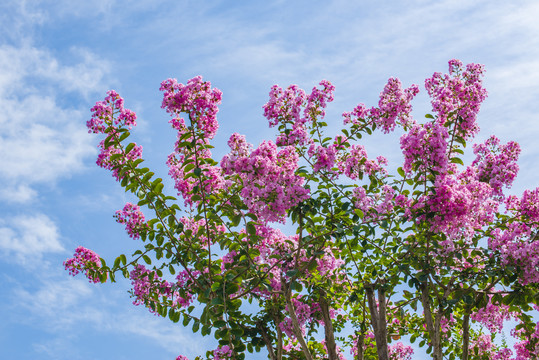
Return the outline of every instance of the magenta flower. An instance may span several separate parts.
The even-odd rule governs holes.
[[[100,282],[99,273],[99,269],[102,265],[99,256],[94,252],[79,245],[76,250],[73,258],[68,259],[63,262],[65,269],[69,271],[70,275],[74,276],[84,271],[86,276],[90,282],[96,283]]]

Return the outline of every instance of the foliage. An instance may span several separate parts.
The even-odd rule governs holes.
[[[162,82],[163,108],[172,116],[171,125],[177,132],[177,140],[167,162],[174,186],[183,202],[163,193],[163,181],[143,165],[142,146],[127,141],[137,116],[123,106],[123,99],[113,90],[92,109],[92,118],[87,124],[91,132],[107,136],[99,145],[98,165],[111,171],[124,189],[137,197],[137,204],[128,204],[114,215],[132,238],[140,242],[140,248],[128,257],[122,253],[110,267],[90,250],[82,248],[64,265],[74,274],[84,270],[91,281],[114,281],[118,273],[132,280],[134,305],[145,305],[151,312],[218,339],[218,348],[205,354],[208,359],[245,359],[246,352],[266,351],[270,359],[344,359],[346,347],[354,359],[410,359],[414,349],[396,340],[406,335],[436,359],[509,359],[514,352],[498,339],[506,319],[518,321],[511,334],[519,339],[514,348],[516,359],[530,359],[538,357],[539,330],[531,315],[537,308],[538,261],[539,189],[525,191],[521,198],[503,194],[517,176],[520,147],[514,142],[503,144],[494,136],[482,144],[473,144],[474,161],[466,167],[461,157],[469,141],[478,133],[477,114],[487,94],[482,85],[483,66],[450,60],[448,74],[436,73],[424,82],[434,112],[423,123],[413,119],[411,101],[419,91],[417,84],[403,90],[400,80],[391,77],[381,93],[378,106],[368,108],[362,104],[343,115],[345,126],[336,137],[326,136],[325,108],[333,99],[334,86],[324,80],[308,94],[294,85],[285,89],[273,86],[263,114],[278,131],[277,139],[264,141],[255,150],[242,135],[234,133],[228,142],[231,151],[218,162],[212,158],[211,141],[219,127],[216,118],[222,93],[197,76],[184,85],[172,79]],[[404,164],[392,174],[384,157],[370,158],[360,140],[379,130],[386,134],[399,128]],[[296,232],[285,235],[277,225],[286,223]],[[141,209],[152,215],[148,221]]]

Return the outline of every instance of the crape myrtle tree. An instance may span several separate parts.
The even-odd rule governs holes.
[[[209,359],[245,359],[247,352],[266,351],[269,359],[377,359],[412,359],[413,349],[399,341],[404,335],[436,359],[536,359],[539,355],[539,328],[532,317],[538,308],[539,258],[539,189],[525,191],[520,197],[504,194],[517,175],[520,148],[514,141],[503,145],[494,135],[483,143],[473,145],[474,160],[467,167],[461,158],[467,145],[478,132],[477,115],[487,92],[482,86],[483,66],[450,60],[448,74],[436,73],[424,82],[434,110],[421,122],[411,116],[411,102],[420,89],[416,84],[404,89],[398,79],[391,77],[381,93],[378,106],[368,108],[362,104],[343,114],[344,127],[336,137],[326,136],[325,106],[333,100],[334,87],[326,80],[308,94],[293,84],[285,89],[273,85],[263,112],[271,127],[277,127],[278,135],[255,148],[241,135],[234,133],[227,142],[231,151],[218,162],[212,158],[211,141],[219,127],[216,118],[222,93],[198,76],[183,84],[171,79],[162,82],[163,107],[172,117],[171,124],[178,138],[166,162],[179,199],[163,193],[164,182],[142,164],[142,147],[128,141],[131,128],[136,125],[136,114],[125,108],[121,97],[113,90],[92,108],[92,117],[87,124],[90,132],[106,136],[99,144],[98,165],[111,171],[123,188],[137,198],[114,215],[141,247],[129,256],[121,253],[110,266],[92,251],[80,246],[64,266],[74,275],[83,271],[91,282],[114,281],[118,273],[131,280],[134,305],[144,305],[153,313],[192,328],[192,332],[215,336],[219,345],[202,356]],[[400,144],[405,162],[392,174],[384,157],[369,157],[360,139],[379,131],[386,133],[401,130]],[[510,348],[502,332],[506,319],[517,325],[510,332],[517,342]],[[286,235],[277,225],[286,223],[295,230]]]

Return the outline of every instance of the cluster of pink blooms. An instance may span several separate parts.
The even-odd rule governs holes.
[[[343,155],[339,157],[337,164],[338,170],[354,181],[363,174],[374,175],[378,173],[385,174],[387,170],[382,166],[387,165],[387,159],[379,155],[375,160],[368,159],[367,153],[365,147],[361,145],[354,144],[349,147]]]
[[[413,355],[414,351],[412,347],[408,345],[404,345],[401,341],[396,343],[388,346],[389,359],[392,360],[411,360]]]
[[[131,238],[136,239],[140,239],[140,230],[147,228],[147,224],[145,222],[145,217],[141,210],[139,206],[131,203],[127,203],[122,210],[117,210],[115,216],[118,223],[122,223],[126,225],[126,230]]]
[[[518,329],[512,329],[511,334],[513,337],[523,339],[519,342],[514,344],[514,348],[516,353],[516,356],[515,360],[528,360],[537,359],[539,356],[539,324],[537,324],[535,330],[531,335],[527,335],[524,328]],[[537,306],[534,306],[537,311]],[[532,345],[535,341],[535,346]]]
[[[155,302],[162,297],[172,298],[174,306],[183,307],[187,307],[192,303],[193,295],[186,290],[189,279],[189,276],[186,270],[178,274],[176,285],[160,278],[156,273],[149,270],[143,265],[139,264],[130,272],[131,283],[133,287],[133,295],[135,296],[134,305],[145,305],[149,307],[150,303]],[[184,289],[185,296],[181,296],[178,291],[174,290],[175,288]]]
[[[224,345],[222,346],[218,346],[218,348],[213,351],[214,360],[224,360],[231,359],[233,355],[233,351],[228,345]]]
[[[449,239],[447,242],[448,250],[454,250],[450,248],[453,240],[462,237],[469,239],[473,236],[475,230],[479,229],[488,222],[493,220],[496,211],[498,207],[498,203],[491,198],[492,190],[488,184],[479,181],[475,178],[475,174],[469,170],[455,175],[443,174],[437,177],[434,184],[435,188],[435,194],[429,195],[426,201],[428,210],[434,214],[430,220],[433,231],[440,231],[445,233]]]
[[[504,321],[510,320],[514,314],[509,311],[509,306],[501,304],[497,305],[493,304],[490,299],[487,306],[479,309],[475,312],[470,315],[471,319],[478,322],[486,327],[492,334],[500,332],[502,330]]]
[[[503,265],[517,265],[521,271],[518,281],[523,285],[539,282],[539,273],[537,270],[539,267],[539,241],[536,241],[539,221],[539,188],[532,190],[526,190],[520,199],[515,196],[509,196],[505,201],[506,208],[523,221],[513,222],[507,224],[506,230],[494,229],[492,236],[489,240],[489,248],[499,253]]]
[[[189,217],[183,217],[178,220],[183,224],[183,233],[185,234],[190,231],[191,235],[191,239],[187,239],[189,240],[196,239],[196,243],[202,245],[200,246],[206,247],[215,242],[216,238],[222,233],[226,232],[226,228],[224,225],[210,226],[206,227],[206,220],[204,219],[195,220]]]
[[[174,187],[184,199],[186,204],[191,205],[201,202],[193,200],[195,186],[199,187],[199,191],[209,194],[224,188],[224,181],[222,177],[220,169],[203,162],[204,159],[211,158],[211,151],[203,146],[209,145],[209,138],[205,137],[199,137],[194,140],[195,148],[190,150],[180,145],[182,141],[188,141],[193,143],[193,139],[191,135],[186,139],[182,139],[184,134],[191,133],[184,123],[183,119],[174,119],[169,122],[178,132],[174,152],[169,155],[166,163],[169,169],[169,174],[174,181]],[[196,168],[196,164],[191,160],[196,157],[198,159],[199,167],[201,171],[201,180],[196,176],[192,176]]]
[[[418,86],[414,84],[406,89],[402,89],[402,85],[399,79],[394,78],[390,78],[384,88],[380,95],[378,106],[367,109],[364,104],[357,105],[352,112],[347,112],[343,113],[344,120],[344,124],[351,123],[355,125],[359,125],[367,119],[381,128],[384,133],[388,133],[394,130],[398,120],[405,129],[414,124],[414,121],[411,116],[412,107],[411,100],[418,94],[419,90]]]
[[[104,133],[107,128],[111,126],[116,127],[126,127],[130,129],[132,126],[136,126],[136,115],[133,111],[124,108],[123,104],[124,100],[120,97],[118,93],[113,90],[109,90],[104,100],[97,102],[91,110],[92,112],[92,118],[86,123],[90,133]]]
[[[111,156],[115,154],[122,154],[123,150],[113,145],[105,148],[105,140],[102,140],[98,146],[101,150],[99,154],[96,162],[98,166],[113,172],[113,176],[118,180],[120,180],[119,171],[118,166],[123,165],[129,160],[133,161],[142,158],[142,145],[135,145],[133,149],[127,154],[115,160],[111,160]]]
[[[232,153],[222,159],[221,166],[225,175],[238,175],[243,182],[240,195],[251,212],[257,215],[260,221],[267,222],[284,222],[286,211],[309,197],[309,191],[302,186],[304,181],[303,177],[295,174],[298,164],[299,157],[294,147],[288,146],[278,149],[275,143],[269,141],[265,141],[248,155],[235,151],[239,148],[244,149],[248,148],[243,137],[234,134],[230,142]]]
[[[174,360],[189,360],[186,356],[180,355]]]
[[[465,69],[462,68],[463,64],[458,60],[449,60],[449,74],[434,73],[431,78],[426,79],[425,84],[426,89],[431,99],[433,109],[438,115],[437,121],[442,125],[449,121],[459,121],[457,133],[465,139],[473,137],[479,130],[476,119],[481,103],[487,98],[487,92],[482,85],[482,78],[484,70],[484,66],[479,64],[468,64]],[[449,118],[452,116],[457,116],[461,119]]]
[[[292,302],[299,325],[303,334],[305,333],[306,328],[306,324],[314,319],[316,313],[320,313],[321,309],[319,304],[315,302],[307,303],[302,301],[303,299],[300,294],[297,298],[292,298]],[[294,333],[292,320],[290,317],[286,317],[279,325],[281,329],[288,337],[292,338],[296,338]],[[284,310],[289,311],[289,307],[287,304]],[[335,311],[330,312],[330,316],[335,315]]]
[[[477,167],[477,176],[480,181],[488,183],[497,195],[502,195],[502,186],[510,187],[517,175],[519,168],[517,163],[520,152],[520,147],[517,143],[512,141],[504,145],[500,145],[500,141],[496,136],[492,136],[482,144],[474,144],[473,148],[476,158],[471,165]]]
[[[261,254],[253,260],[260,265],[266,264],[270,270],[268,271],[270,284],[274,294],[282,290],[281,280],[290,278],[286,274],[289,270],[293,270],[307,263],[311,260],[306,254],[306,249],[302,248],[298,249],[298,235],[286,236],[279,229],[275,229],[267,226],[257,226],[256,230],[260,240],[256,247]],[[326,277],[335,277],[333,281],[344,281],[342,278],[341,268],[344,263],[343,259],[337,259],[330,248],[324,249],[324,255],[316,259],[318,273]],[[259,295],[266,298],[270,297],[273,293],[261,287],[257,291]],[[298,263],[295,263],[295,258],[288,260],[286,256],[290,254],[296,254]],[[308,278],[310,274],[306,266],[303,276]]]
[[[430,170],[441,173],[445,172],[449,163],[447,152],[449,133],[445,127],[435,122],[430,122],[423,125],[419,124],[415,124],[408,133],[403,134],[400,139],[400,144],[404,157],[403,169],[410,174],[413,170],[417,172],[424,172]]]
[[[268,119],[270,127],[281,125],[290,126],[287,130],[277,137],[276,144],[279,146],[296,145],[304,145],[310,142],[309,136],[307,130],[307,126],[318,118],[323,118],[325,115],[325,108],[328,102],[334,101],[333,95],[334,87],[327,79],[320,82],[322,89],[313,88],[311,93],[308,97],[305,92],[296,85],[291,85],[285,90],[275,84],[270,91],[268,103],[263,106],[264,112],[264,116]]]
[[[74,257],[66,260],[63,264],[66,270],[68,270],[70,275],[74,276],[84,271],[86,276],[90,282],[96,283],[100,282],[97,270],[102,266],[101,261],[99,256],[94,252],[81,246],[80,246],[75,249]]]
[[[331,145],[327,147],[311,144],[308,150],[308,154],[311,158],[315,157],[315,161],[313,165],[313,172],[319,172],[320,170],[331,171],[331,170],[335,164],[337,152],[336,145]]]
[[[184,121],[179,118],[180,113],[188,113],[190,121],[196,121],[196,128],[202,131],[205,138],[213,138],[217,131],[218,127],[217,116],[218,110],[218,106],[221,102],[222,97],[222,93],[219,89],[211,88],[211,83],[203,81],[201,76],[197,76],[187,81],[186,85],[178,83],[176,79],[168,79],[162,82],[160,90],[164,92],[162,107],[168,112],[177,120]]]
[[[114,91],[112,90],[107,92],[107,96],[104,101],[98,101],[92,109],[92,118],[86,123],[90,133],[105,133],[106,128],[109,128],[108,136],[119,137],[117,129],[122,128],[130,129],[132,126],[136,126],[136,115],[133,111],[124,108],[123,104],[124,100]],[[129,160],[135,160],[142,157],[142,146],[137,145],[128,153],[113,161],[110,157],[116,154],[121,154],[125,151],[114,144],[105,147],[105,139],[98,144],[100,151],[96,162],[98,166],[112,171],[114,176],[118,181],[120,179],[118,166],[124,165]]]

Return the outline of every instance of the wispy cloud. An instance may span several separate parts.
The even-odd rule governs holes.
[[[41,213],[34,215],[24,215],[8,217],[0,221],[0,249],[4,254],[11,255],[16,262],[24,265],[28,264],[32,265],[39,261],[44,254],[49,253],[56,253],[63,252],[64,248],[60,242],[58,229],[51,219]],[[7,255],[4,259],[10,259]]]
[[[47,51],[26,45],[19,47],[5,45],[0,47],[0,106],[3,110],[0,114],[0,166],[2,170],[0,178],[6,186],[0,195],[4,200],[16,202],[27,202],[33,192],[31,185],[38,183],[50,183],[79,171],[83,168],[83,159],[96,151],[82,124],[87,116],[76,106],[70,105],[70,93],[87,97],[89,93],[103,89],[102,79],[108,71],[108,64],[86,50],[74,49],[75,56],[81,60],[74,65],[64,65]]]

